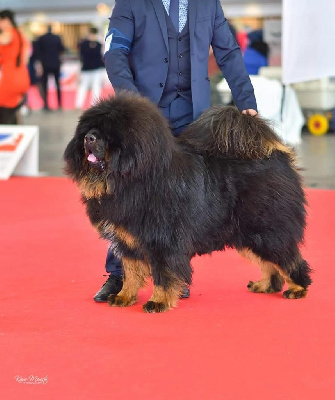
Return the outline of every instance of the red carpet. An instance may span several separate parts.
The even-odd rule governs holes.
[[[233,251],[197,258],[193,263],[196,271],[190,299],[180,301],[179,307],[171,312],[156,315],[144,314],[140,308],[150,295],[150,286],[141,292],[138,304],[127,309],[111,308],[105,304],[95,304],[91,299],[105,279],[102,275],[107,244],[99,239],[87,220],[75,185],[63,178],[13,178],[6,182],[0,182],[0,220],[2,283],[0,309],[1,374],[0,379],[1,397],[6,400],[19,399],[74,400],[123,399],[177,400],[181,399],[268,400],[330,400],[335,398],[334,374],[335,370],[335,291],[333,285],[335,281],[334,219],[335,191],[308,190],[310,208],[304,255],[314,269],[314,283],[307,298],[300,300],[287,300],[278,295],[250,294],[246,288],[247,281],[259,278],[260,272],[256,266],[250,265]]]

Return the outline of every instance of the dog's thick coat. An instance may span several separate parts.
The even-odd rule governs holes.
[[[281,291],[285,279],[288,285],[284,298],[304,298],[311,283],[309,266],[300,254],[299,245],[303,240],[305,224],[305,198],[300,176],[295,166],[293,152],[282,143],[263,119],[241,114],[235,107],[215,107],[208,110],[178,138],[173,137],[168,124],[155,105],[145,98],[124,92],[116,97],[100,101],[81,116],[74,136],[65,150],[65,171],[79,186],[90,220],[104,239],[110,241],[116,255],[122,259],[124,274],[124,283],[122,291],[108,300],[111,305],[126,306],[136,303],[138,290],[151,274],[154,284],[153,295],[143,307],[146,312],[162,312],[175,306],[182,286],[192,282],[191,257],[232,246],[244,256],[258,263],[262,271],[262,280],[248,283],[248,289],[253,292],[271,293]]]

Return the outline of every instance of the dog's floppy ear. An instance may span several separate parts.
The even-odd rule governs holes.
[[[78,141],[77,137],[73,137],[72,139],[67,146],[64,152],[63,157],[63,158],[65,162],[64,173],[72,177],[73,178],[77,176],[78,175],[78,171],[81,171],[82,164],[82,160],[84,155],[84,151],[82,148],[82,146],[78,145]],[[80,149],[79,151],[77,150]]]
[[[133,172],[135,167],[135,161],[132,155],[131,154],[127,154],[119,148],[112,151],[110,155],[109,154],[110,160],[110,164],[109,162],[111,172],[114,173],[118,172],[122,175],[128,174],[129,172]]]

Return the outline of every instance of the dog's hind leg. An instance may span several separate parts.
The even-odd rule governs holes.
[[[308,291],[307,288],[312,282],[310,276],[311,270],[307,262],[302,257],[298,249],[295,254],[291,262],[279,262],[278,264],[271,261],[266,261],[254,253],[249,249],[244,249],[238,252],[251,260],[256,262],[260,265],[263,275],[261,281],[257,282],[249,282],[248,289],[253,292],[270,293],[281,291],[285,279],[289,289],[283,293],[284,298],[294,299],[306,297]]]
[[[122,263],[124,272],[123,285],[122,290],[116,295],[110,295],[108,299],[108,303],[112,306],[125,307],[130,306],[137,302],[137,297],[138,291],[141,287],[145,285],[147,279],[150,275],[150,269],[149,265],[145,262],[140,260],[127,258],[123,258]]]
[[[284,280],[280,274],[278,270],[273,263],[265,261],[248,249],[244,248],[244,249],[238,251],[240,255],[249,260],[256,263],[260,266],[262,273],[261,280],[256,282],[250,281],[247,286],[249,291],[256,293],[275,293],[281,291],[284,283]]]
[[[310,277],[311,269],[308,264],[306,260],[303,259],[299,251],[299,254],[295,261],[290,265],[288,269],[279,269],[279,272],[283,277],[286,281],[288,285],[288,290],[284,291],[283,296],[289,299],[295,299],[299,298],[306,297],[308,291],[307,288],[312,282]]]

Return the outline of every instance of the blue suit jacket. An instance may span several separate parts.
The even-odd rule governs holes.
[[[168,70],[168,39],[165,12],[162,0],[117,0],[110,19],[109,30],[106,37],[105,64],[110,81],[116,91],[123,89],[139,92],[158,104],[163,92]],[[198,117],[204,110],[210,106],[210,83],[208,75],[208,61],[210,44],[212,46],[216,60],[231,89],[236,106],[241,110],[252,108],[257,110],[253,88],[246,70],[240,49],[230,31],[219,0],[188,0],[189,15],[190,47],[191,59],[191,84],[194,118]]]

